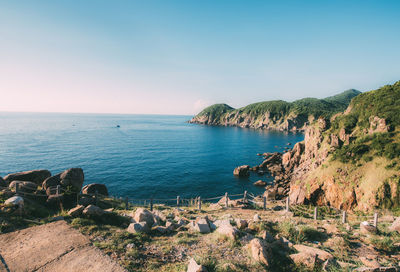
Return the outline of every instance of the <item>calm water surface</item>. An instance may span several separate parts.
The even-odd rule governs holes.
[[[277,132],[269,132],[228,127],[211,127],[186,123],[192,116],[128,115],[68,114],[54,114],[0,113],[0,177],[12,172],[36,169],[48,169],[54,174],[71,167],[82,167],[85,174],[85,184],[95,182],[107,184],[111,194],[118,196],[127,196],[133,198],[172,198],[177,196],[188,197],[198,196],[209,197],[220,195],[227,191],[231,194],[241,193],[245,190],[254,193],[262,193],[263,189],[251,185],[261,177],[255,175],[240,179],[233,176],[232,171],[236,166],[244,164],[256,165],[262,162],[262,158],[258,157],[256,153],[282,151],[288,142],[293,143],[303,140],[303,135]],[[271,181],[271,177],[263,176],[264,180]]]

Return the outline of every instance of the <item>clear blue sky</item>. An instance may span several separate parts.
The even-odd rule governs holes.
[[[0,111],[96,112],[178,114],[193,114],[211,103],[224,102],[236,107],[264,100],[281,99],[290,101],[304,97],[325,97],[350,88],[366,91],[400,80],[400,1],[369,0],[351,1],[242,1],[228,0],[192,1],[188,0],[102,1],[98,0],[74,1],[6,1],[0,0],[0,90],[1,98]]]

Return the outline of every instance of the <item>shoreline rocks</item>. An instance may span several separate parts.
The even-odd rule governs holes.
[[[38,185],[41,185],[43,181],[47,178],[51,176],[51,175],[50,171],[41,169],[42,170],[33,170],[8,174],[8,175],[4,177],[4,181],[8,184],[12,183],[11,182],[16,180],[21,181],[27,181],[35,183]]]
[[[240,166],[234,169],[233,173],[235,176],[242,177],[248,177],[250,175],[249,170],[250,170],[250,166],[248,165],[244,165]]]

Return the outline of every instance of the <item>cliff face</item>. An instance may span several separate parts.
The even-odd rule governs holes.
[[[349,90],[337,95],[323,99],[307,98],[295,101],[291,103],[279,100],[256,103],[239,109],[235,109],[225,104],[216,104],[205,109],[188,122],[208,125],[229,126],[234,126],[246,128],[265,129],[269,129],[285,131],[292,131],[305,130],[306,126],[311,123],[316,119],[322,116],[329,117],[336,113],[344,110],[349,104],[351,99],[361,93],[355,90]]]
[[[400,81],[392,85],[388,85],[374,91],[364,93],[354,98],[345,112],[334,116],[330,119],[320,118],[306,129],[304,141],[296,144],[292,150],[284,154],[276,163],[282,165],[283,169],[282,174],[277,176],[277,182],[290,184],[289,196],[292,204],[305,204],[310,203],[322,205],[329,205],[339,209],[371,210],[377,207],[391,208],[399,206],[400,202],[400,121],[398,117],[400,113]]]

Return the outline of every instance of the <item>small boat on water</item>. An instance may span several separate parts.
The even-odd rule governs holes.
[[[120,125],[115,126],[118,128],[120,128]]]

